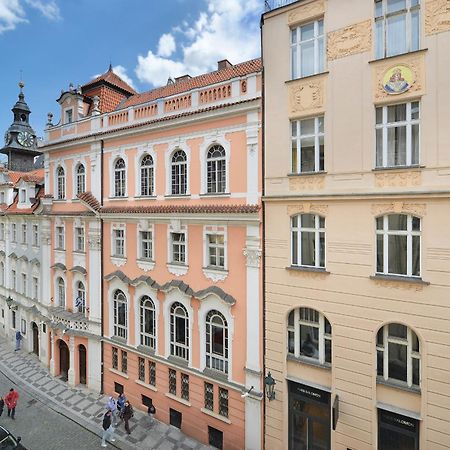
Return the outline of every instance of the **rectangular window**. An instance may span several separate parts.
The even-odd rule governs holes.
[[[37,224],[33,224],[32,228],[33,234],[33,246],[38,246],[39,244],[39,228]]]
[[[224,234],[208,234],[207,237],[208,266],[214,268],[225,269],[225,253]]]
[[[169,369],[169,393],[173,395],[176,395],[176,371],[172,369]]]
[[[141,256],[140,254],[141,259],[145,259],[152,260],[153,258],[153,253],[152,232],[150,231],[141,231],[140,233],[141,251]]]
[[[13,290],[16,290],[16,272],[17,271],[13,270],[11,272],[11,286]]]
[[[21,189],[20,192],[20,202],[22,203],[26,203],[26,189]]]
[[[21,319],[21,333],[24,335],[26,335],[27,328],[26,325],[26,321],[23,319]]]
[[[0,223],[0,240],[5,240],[5,225],[4,223]]]
[[[143,382],[145,382],[145,359],[140,357],[138,359],[138,379]]]
[[[75,250],[78,252],[84,252],[85,250],[85,231],[83,227],[76,227],[75,230]]]
[[[420,43],[420,0],[375,0],[375,28],[376,50],[376,58],[382,58],[418,50]]]
[[[214,389],[213,384],[206,382],[204,384],[204,403],[205,409],[207,409],[211,411],[213,411],[214,407]]]
[[[118,350],[116,347],[112,347],[112,368],[116,370],[118,370]]]
[[[152,361],[150,361],[148,362],[149,370],[149,384],[153,386],[156,386],[156,363]]]
[[[122,229],[115,229],[113,230],[114,242],[114,247],[113,256],[124,257],[125,255],[124,246],[125,248],[125,231]]]
[[[189,401],[189,375],[181,373],[181,398],[187,401]]]
[[[22,244],[27,244],[27,224],[22,224],[21,228],[22,230]]]
[[[221,388],[219,386],[219,415],[221,415],[225,417],[228,417],[228,397],[229,399],[228,391],[227,389]]]
[[[11,320],[12,318],[12,328],[15,329],[16,327],[16,311],[12,311]]]
[[[308,119],[291,121],[291,151],[292,163],[291,167],[292,173],[299,173],[318,172],[324,170],[324,117],[317,117]]]
[[[186,264],[186,250],[185,233],[170,233],[171,238],[172,252],[172,263]]]
[[[17,242],[17,231],[16,224],[13,223],[11,226],[11,238],[12,242]]]
[[[62,226],[57,226],[56,229],[56,249],[63,250],[64,250],[65,246],[65,240],[64,231],[64,227]]]
[[[25,297],[27,294],[27,275],[24,273],[22,273],[22,293]]]
[[[37,277],[33,277],[32,282],[33,280],[33,299],[38,299],[39,297],[39,281]]]
[[[291,30],[291,75],[293,79],[304,77],[320,73],[324,71],[325,52],[324,51],[324,34],[323,19],[322,19],[302,25]]]
[[[127,372],[128,365],[127,362],[127,352],[123,350],[121,350],[121,371],[126,374]]]
[[[141,400],[142,404],[148,408],[149,407],[153,404],[152,399],[149,397],[145,395],[141,394]]]
[[[122,384],[115,382],[114,383],[114,391],[118,394],[123,394],[124,390],[124,388]]]
[[[407,166],[419,164],[419,140],[420,106],[419,102],[401,104],[385,106],[376,108],[376,167],[382,167]]]
[[[65,111],[65,124],[72,123],[73,119],[73,110],[71,109]]]

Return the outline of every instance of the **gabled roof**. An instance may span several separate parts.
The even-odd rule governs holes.
[[[15,186],[22,180],[26,182],[43,183],[44,179],[44,169],[38,169],[28,172],[15,171],[9,170],[5,168],[1,168],[1,172],[5,173],[9,178],[10,182]]]
[[[85,93],[96,85],[102,82],[108,83],[113,86],[123,90],[131,94],[136,94],[136,91],[121,78],[113,72],[112,66],[110,64],[108,71],[101,75],[95,78],[82,86],[82,92]]]
[[[34,200],[34,203],[32,203],[30,208],[18,208],[19,195],[16,193],[13,203],[6,208],[6,209],[0,212],[7,214],[16,214],[21,215],[28,214],[32,214],[37,208],[39,206],[40,200],[44,195],[44,188],[42,185],[39,189]]]

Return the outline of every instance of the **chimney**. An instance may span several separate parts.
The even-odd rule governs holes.
[[[189,74],[187,74],[177,77],[175,77],[175,83],[176,83],[188,80],[191,78]]]
[[[223,60],[218,61],[218,69],[219,71],[222,70],[229,68],[233,66],[227,59],[223,59]]]

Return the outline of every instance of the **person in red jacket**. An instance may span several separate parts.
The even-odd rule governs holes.
[[[4,398],[5,403],[8,409],[8,417],[10,417],[15,420],[15,410],[19,396],[18,392],[11,388],[10,391]]]

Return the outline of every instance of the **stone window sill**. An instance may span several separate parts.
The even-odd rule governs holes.
[[[311,358],[303,357],[297,357],[293,355],[288,353],[286,359],[292,361],[312,366],[320,369],[327,370],[331,370],[331,364],[327,363],[322,364],[317,360]]]
[[[121,372],[118,370],[111,368],[109,368],[109,371],[126,379],[129,379],[129,376],[126,374],[122,372]]]
[[[212,411],[204,408],[201,408],[201,412],[216,419],[220,420],[228,424],[232,424],[231,420]]]
[[[112,196],[108,197],[108,200],[113,201],[128,200],[128,195],[124,196]]]
[[[316,77],[327,74],[330,72],[327,70],[318,73],[306,76],[298,77],[299,78],[290,79],[285,81],[285,84],[288,84],[296,82],[296,81],[308,79]]]
[[[185,198],[190,197],[190,194],[168,194],[163,197],[170,199]]]
[[[376,62],[384,61],[400,57],[406,55],[411,55],[428,51],[428,48],[422,48],[424,49],[420,49],[413,51],[407,52],[399,54],[386,57],[383,57],[372,60],[369,61],[369,64],[378,63]]]
[[[216,380],[219,382],[224,382],[228,381],[228,374],[226,374],[223,372],[218,371],[213,369],[207,368],[206,367],[203,371],[203,373],[207,376]]]
[[[416,165],[412,165],[392,166],[382,166],[376,167],[372,169],[373,172],[394,171],[396,170],[403,171],[426,168],[424,167],[426,166],[422,165],[414,164]]]
[[[307,266],[294,266],[293,265],[285,267],[288,270],[303,272],[312,272],[317,273],[330,274],[330,272],[325,269],[326,268]]]
[[[166,393],[165,396],[186,406],[190,407],[192,406],[190,402],[183,399],[179,397],[169,393]]]
[[[289,177],[294,177],[313,176],[326,175],[327,173],[328,172],[323,170],[321,171],[313,171],[307,172],[293,173],[295,172],[289,173],[286,175]]]
[[[77,255],[84,256],[86,255],[86,251],[78,250],[73,250],[73,253]]]
[[[135,383],[146,388],[151,390],[155,392],[158,392],[157,388],[154,386],[146,383],[140,380],[135,380]]]
[[[137,195],[133,198],[136,200],[156,200],[157,198],[157,196],[155,195]]]
[[[377,376],[377,384],[383,385],[389,387],[420,395],[421,391],[420,387],[416,386],[410,386],[412,387],[407,386],[407,384],[403,382],[390,379],[386,380],[382,377],[381,376]]]
[[[218,192],[216,193],[202,193],[198,195],[201,197],[205,197],[209,198],[214,197],[230,197],[232,193],[228,192]]]
[[[410,283],[422,285],[430,285],[430,282],[428,282],[421,279],[423,278],[418,277],[414,277],[398,275],[396,275],[374,274],[376,275],[370,276],[370,279],[375,280],[387,281],[391,281],[403,283]]]

